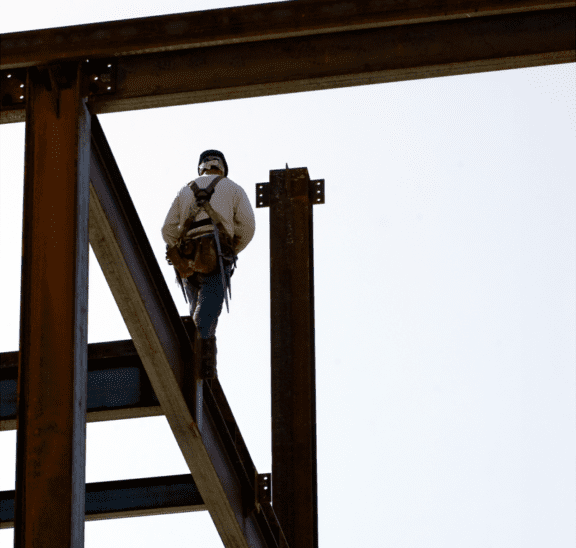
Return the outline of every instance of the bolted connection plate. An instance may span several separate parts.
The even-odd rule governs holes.
[[[3,70],[0,74],[0,93],[1,107],[13,107],[21,104],[25,104],[25,92],[27,69],[22,68],[15,69]]]
[[[117,63],[115,59],[86,59],[82,64],[82,69],[85,76],[88,96],[114,93],[116,89],[117,71]]]
[[[325,186],[325,182],[324,178],[319,180],[313,180],[309,182],[309,200],[312,205],[325,203],[325,194],[324,190]],[[269,183],[256,183],[256,208],[269,207],[270,205],[270,192]]]
[[[257,503],[260,504],[271,503],[271,473],[265,473],[263,474],[258,474],[257,479]]]

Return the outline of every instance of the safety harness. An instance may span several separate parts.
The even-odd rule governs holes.
[[[177,280],[181,287],[186,300],[186,295],[182,283],[182,278],[187,278],[197,273],[209,274],[219,265],[227,308],[229,312],[228,293],[231,299],[230,282],[224,268],[223,259],[231,260],[236,268],[236,256],[234,252],[234,241],[228,237],[224,228],[221,216],[212,208],[210,201],[216,186],[223,177],[217,175],[206,189],[200,189],[195,180],[188,184],[195,196],[195,203],[191,205],[186,219],[176,244],[167,251],[167,258],[174,266],[177,272]],[[213,235],[188,236],[189,231],[206,225],[213,225]],[[194,221],[201,209],[207,213],[208,218],[200,221]],[[224,255],[222,249],[223,245],[228,253]]]

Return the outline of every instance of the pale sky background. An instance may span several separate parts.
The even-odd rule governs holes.
[[[165,263],[160,228],[176,192],[195,176],[199,152],[212,147],[225,152],[231,179],[243,186],[255,206],[255,183],[268,181],[270,169],[307,166],[311,177],[326,180],[326,204],[314,207],[315,257],[319,541],[321,547],[410,548],[573,548],[576,544],[575,320],[576,238],[576,64],[570,64],[103,115],[99,118],[181,315],[189,314],[170,267]],[[271,472],[269,298],[269,209],[257,209],[255,239],[241,255],[232,286],[231,314],[222,313],[218,333],[220,379],[259,473]],[[87,482],[189,473],[164,417],[88,424]],[[18,349],[24,123],[0,126],[0,254],[2,261],[0,352]],[[15,3],[1,13],[0,33],[248,4],[252,2],[114,1]],[[87,522],[86,548],[222,547],[208,512]],[[92,252],[90,256],[89,343],[130,338]],[[0,432],[0,490],[14,489],[16,432]],[[14,530],[0,530],[0,547],[11,546]]]

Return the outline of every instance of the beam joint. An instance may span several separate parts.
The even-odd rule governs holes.
[[[441,3],[427,1],[370,3],[354,0],[344,3],[333,0],[302,0],[298,2],[261,5],[74,27],[2,35],[0,47],[0,69],[11,69],[81,58],[113,65],[111,90],[106,84],[90,97],[90,111],[96,114],[355,86],[574,62],[576,47],[574,2],[566,0],[503,0],[479,3],[475,0],[446,0]],[[12,104],[0,108],[0,123],[24,121],[23,104]],[[75,48],[70,48],[65,36],[83,36]],[[179,28],[182,32],[158,32],[160,26]],[[114,40],[101,40],[104,35],[116,35]],[[46,44],[43,48],[31,47],[37,43]]]

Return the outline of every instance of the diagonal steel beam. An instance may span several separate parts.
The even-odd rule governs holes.
[[[254,511],[255,504],[248,504],[255,496],[238,475],[234,455],[229,449],[231,434],[226,435],[225,420],[219,407],[208,403],[215,398],[210,384],[199,380],[194,372],[192,345],[176,309],[97,118],[92,118],[92,138],[90,218],[90,242],[129,331],[155,393],[206,506],[225,546],[233,548],[277,546],[281,539],[268,527],[263,529],[265,512]]]
[[[264,39],[257,32],[241,41],[222,39],[217,46],[203,41],[187,48],[170,48],[166,51],[121,53],[121,48],[110,54],[112,70],[110,91],[96,91],[91,100],[92,113],[103,113],[325,89],[571,62],[576,59],[575,4],[553,3],[531,4],[514,4],[514,8],[498,10],[496,1],[487,11],[466,2],[455,2],[446,7],[434,3],[433,14],[411,18],[394,11],[394,24],[382,24],[381,18],[364,16],[362,25],[337,27],[327,20],[324,28],[319,19],[303,34],[286,32],[275,39]],[[0,122],[21,122],[23,104],[17,93],[1,110]],[[287,19],[298,32],[306,20],[297,17],[300,9],[315,2],[295,2],[288,9],[292,15]],[[340,22],[347,20],[345,3],[331,2],[323,6],[331,21],[338,13]],[[3,71],[2,84],[8,86],[7,74],[18,76],[16,72]],[[11,64],[22,66],[26,63],[22,60]],[[424,2],[413,3],[423,10]],[[94,51],[93,55],[104,55],[103,51]],[[351,2],[349,6],[358,8],[357,3]],[[8,92],[2,96],[13,97]]]
[[[15,516],[15,546],[20,548],[45,547],[80,548],[84,546],[84,511],[87,345],[89,168],[90,164],[90,116],[81,93],[79,65],[73,64],[58,72],[51,69],[28,72],[27,97],[22,274],[18,392],[18,417]]]

